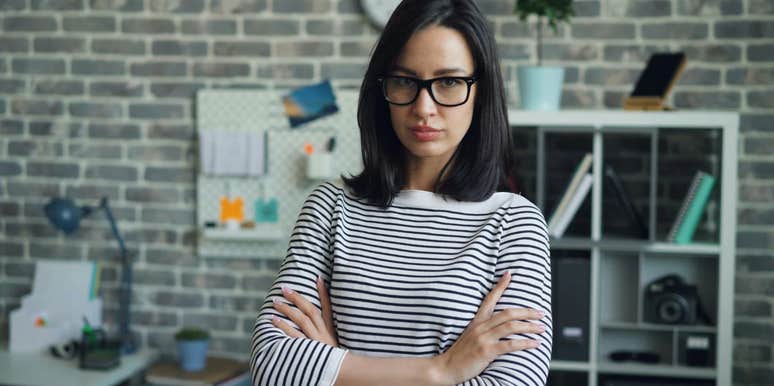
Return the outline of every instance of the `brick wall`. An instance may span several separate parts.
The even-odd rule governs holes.
[[[137,258],[133,304],[133,328],[144,344],[166,346],[179,325],[202,324],[212,326],[214,351],[246,352],[255,312],[279,264],[276,260],[232,259],[202,260],[194,255],[195,142],[193,94],[201,88],[286,88],[330,77],[339,87],[357,87],[377,32],[365,20],[356,0],[5,0],[0,1],[0,276],[0,337],[7,335],[7,315],[30,289],[34,262],[40,258],[109,259],[103,266],[103,299],[116,300],[118,271],[114,242],[104,219],[88,219],[76,235],[65,238],[48,226],[40,208],[51,195],[66,195],[87,204],[109,196],[129,247]],[[544,50],[547,63],[563,63],[568,68],[563,103],[568,108],[617,108],[651,52],[667,49],[686,51],[690,65],[674,91],[673,106],[685,109],[721,109],[742,111],[739,170],[739,216],[734,379],[737,386],[762,385],[774,377],[774,314],[774,154],[774,3],[770,0],[580,0],[575,4],[577,15],[571,24],[548,36]],[[509,13],[514,0],[478,0],[495,26],[509,88],[514,67],[534,58],[535,47],[528,28]],[[105,319],[112,320],[116,307],[107,306]]]

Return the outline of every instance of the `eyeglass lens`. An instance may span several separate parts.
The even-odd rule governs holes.
[[[469,93],[470,85],[463,78],[447,77],[432,80],[429,88],[431,96],[436,103],[443,105],[458,105],[466,102]],[[405,77],[386,77],[384,80],[384,93],[388,101],[397,104],[410,104],[415,100],[419,92],[420,88],[419,84],[421,80]]]

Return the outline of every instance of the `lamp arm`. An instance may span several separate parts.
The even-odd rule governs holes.
[[[115,220],[109,205],[107,197],[103,197],[100,202],[100,208],[104,210],[114,236],[118,242],[122,260],[124,259],[128,259],[128,254],[125,245],[124,241],[120,234]]]

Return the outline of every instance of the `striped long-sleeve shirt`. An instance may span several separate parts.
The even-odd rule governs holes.
[[[549,246],[543,216],[535,206],[520,195],[499,192],[482,202],[458,202],[427,191],[401,191],[387,209],[371,205],[356,197],[340,184],[326,183],[316,188],[304,203],[292,234],[286,258],[257,318],[252,345],[251,371],[255,385],[333,385],[347,352],[374,357],[430,357],[443,353],[453,345],[475,315],[482,301],[506,270],[512,273],[511,283],[495,307],[495,312],[511,307],[539,309],[546,312],[545,318],[535,322],[545,325],[546,333],[512,335],[511,339],[531,338],[541,341],[541,347],[500,355],[477,377],[466,381],[464,385],[544,385],[548,374],[552,338]],[[270,323],[274,314],[287,320],[273,308],[272,299],[282,298],[281,287],[288,286],[320,308],[315,282],[319,274],[329,289],[339,348],[307,339],[289,337]]]

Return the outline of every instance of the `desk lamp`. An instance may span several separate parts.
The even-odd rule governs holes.
[[[136,346],[129,329],[132,276],[131,260],[126,249],[124,241],[119,232],[111,210],[109,206],[107,197],[102,197],[96,210],[103,209],[112,230],[113,235],[118,242],[122,267],[120,294],[119,336],[122,354],[130,354],[136,352]],[[96,209],[88,206],[78,207],[71,199],[53,198],[44,207],[45,215],[54,226],[68,234],[73,233],[78,227],[81,219],[90,215]]]

